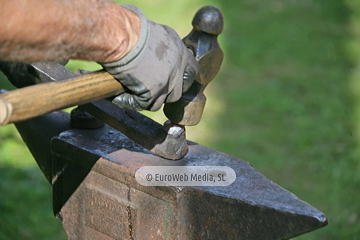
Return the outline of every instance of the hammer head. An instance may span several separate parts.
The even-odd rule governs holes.
[[[199,123],[206,103],[206,98],[203,92],[205,88],[216,76],[221,66],[224,54],[218,43],[217,36],[222,32],[224,23],[222,14],[220,10],[213,6],[205,6],[198,11],[195,16],[192,23],[193,29],[190,34],[183,39],[184,44],[193,51],[196,59],[200,65],[200,71],[193,84],[188,91],[184,93],[180,100],[176,102],[165,104],[164,112],[171,122],[186,126],[191,126]]]

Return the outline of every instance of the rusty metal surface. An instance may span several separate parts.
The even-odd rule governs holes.
[[[190,143],[188,154],[180,161],[168,161],[153,154],[110,127],[106,126],[97,130],[68,130],[52,140],[52,149],[54,157],[53,191],[54,195],[54,209],[71,239],[87,239],[90,233],[93,239],[258,239],[287,239],[316,229],[326,225],[327,220],[324,214],[269,180],[254,169],[249,163],[194,143]],[[135,171],[142,166],[227,166],[234,169],[238,177],[232,185],[225,187],[147,187],[139,185],[134,178]]]

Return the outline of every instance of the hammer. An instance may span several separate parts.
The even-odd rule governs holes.
[[[57,110],[72,106],[85,104],[94,101],[117,95],[124,92],[123,86],[107,72],[102,71],[64,80],[61,76],[61,71],[58,78],[49,79],[54,81],[35,85],[0,94],[0,125],[22,121]],[[178,102],[165,105],[164,112],[173,124],[167,124],[167,130],[171,131],[173,127],[180,125],[184,126],[197,124],[200,120],[206,99],[202,92],[206,86],[214,77],[218,71],[223,57],[223,54],[217,42],[217,35],[221,33],[223,26],[223,18],[221,12],[216,8],[212,6],[205,6],[198,11],[195,16],[193,22],[194,29],[183,41],[188,48],[193,51],[196,58],[200,64],[200,72],[193,84]],[[35,68],[40,65],[38,63],[30,64],[32,71],[39,75],[48,73],[49,69],[43,68]],[[112,121],[106,117],[105,122]],[[184,155],[187,151],[183,151],[180,155]],[[177,155],[174,159],[182,158]]]

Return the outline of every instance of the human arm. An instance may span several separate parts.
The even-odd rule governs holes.
[[[15,0],[19,5],[0,0],[0,13],[10,18],[8,22],[0,24],[0,60],[28,62],[33,61],[58,61],[66,59],[78,59],[95,61],[101,63],[106,71],[112,74],[128,91],[114,99],[114,103],[121,107],[139,110],[158,110],[164,102],[173,102],[178,100],[183,92],[188,89],[195,77],[199,67],[192,54],[188,51],[175,31],[168,27],[153,22],[147,19],[140,9],[130,5],[123,7],[107,0],[79,0],[75,1],[65,0],[44,0],[45,4],[39,0]],[[15,69],[1,66],[5,74]],[[8,13],[13,11],[17,13],[14,16]]]
[[[132,12],[111,1],[103,0],[16,0],[0,0],[0,15],[4,21],[0,21],[0,59],[7,61],[27,62],[36,61],[58,61],[68,59],[72,59],[89,60],[99,62],[111,62],[122,58],[134,47],[138,39],[140,28],[140,24],[138,16]]]

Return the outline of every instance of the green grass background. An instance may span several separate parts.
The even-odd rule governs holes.
[[[220,7],[225,17],[225,31],[219,38],[225,53],[225,60],[221,72],[207,90],[208,101],[202,122],[197,126],[188,128],[189,139],[247,161],[267,177],[325,213],[329,220],[329,226],[297,238],[303,240],[359,239],[360,235],[360,56],[360,1],[354,0],[222,0],[186,0],[176,1],[154,0],[130,0],[125,3],[134,4],[143,9],[147,17],[157,22],[171,26],[183,37],[190,31],[192,17],[200,6],[211,4]],[[0,239],[66,239],[60,225],[52,215],[51,202],[51,189],[24,145],[12,126],[2,126],[0,130]],[[71,69],[77,68],[94,69],[97,65],[73,61],[69,65]],[[159,121],[165,120],[162,112],[148,115]],[[1,75],[1,88],[11,88]]]

